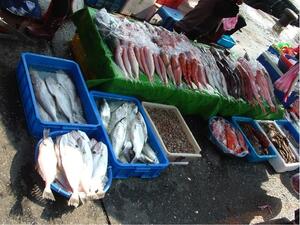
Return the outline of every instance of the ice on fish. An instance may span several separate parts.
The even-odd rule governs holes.
[[[128,122],[126,118],[123,118],[118,122],[112,131],[110,135],[111,140],[113,148],[115,152],[116,157],[118,158],[124,144],[124,143],[126,136],[127,126]]]

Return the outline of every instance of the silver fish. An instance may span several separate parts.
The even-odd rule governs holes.
[[[45,83],[39,76],[38,72],[35,70],[31,70],[30,72],[34,91],[35,93],[35,98],[36,96],[38,102],[53,120],[53,121],[57,122],[58,121],[56,109],[55,104],[55,102],[53,98],[49,92]]]
[[[103,99],[101,104],[100,107],[100,112],[101,118],[103,122],[103,124],[106,130],[108,127],[108,125],[110,120],[111,114],[109,105],[105,99]]]
[[[159,163],[159,161],[156,155],[156,154],[153,149],[152,149],[148,143],[147,142],[144,146],[143,151],[142,149],[142,153],[146,156],[148,161],[152,163],[157,164]]]
[[[126,118],[128,114],[129,103],[123,103],[122,105],[111,114],[111,118],[108,127],[108,133],[110,134],[118,122],[124,118]]]
[[[62,166],[69,184],[72,190],[72,194],[68,202],[68,205],[77,207],[79,204],[79,186],[81,179],[81,175],[84,168],[84,166],[82,154],[76,140],[69,134],[64,134],[66,135],[61,136],[59,146],[61,158]]]
[[[42,120],[47,121],[52,121],[52,118],[50,116],[39,103],[38,101],[37,106],[39,110],[39,113]]]
[[[111,101],[110,103],[109,101],[109,106],[112,114],[112,112],[113,112],[121,106],[123,106],[121,105],[125,103],[122,101]]]
[[[148,139],[148,135],[147,128],[145,121],[141,113],[139,112],[137,112],[136,116],[137,120],[141,123],[142,126],[145,139],[145,143],[146,143]]]
[[[127,163],[130,162],[131,162],[132,159],[134,154],[132,154],[133,152],[132,148],[133,148],[132,142],[128,141],[127,140],[124,144],[122,152],[122,154],[120,154],[120,159],[122,162],[121,157],[121,156],[125,156],[124,157]]]
[[[91,140],[90,138],[89,146],[92,151],[93,149],[97,143],[98,143],[96,139],[92,138]]]
[[[118,158],[124,144],[125,139],[126,137],[127,125],[128,123],[126,118],[123,118],[118,122],[112,131],[110,135],[111,140],[113,148],[115,152],[116,158]]]
[[[91,193],[90,191],[90,197],[93,199],[98,199],[103,198],[105,193],[103,189],[104,189],[106,178],[107,169],[108,163],[108,151],[107,147],[104,143],[100,142],[95,145],[93,155],[93,169],[92,178],[90,186]]]
[[[69,96],[70,98],[73,111],[73,120],[76,122],[82,123],[86,123],[86,121],[83,117],[83,111],[80,99],[77,94],[75,85],[74,84],[69,76],[64,71],[60,70],[56,72],[56,76],[55,76],[58,83],[62,86],[63,86],[66,92]]]
[[[55,99],[57,104],[58,109],[68,118],[69,122],[73,123],[73,112],[70,98],[69,96],[62,85],[61,85],[52,77],[50,76],[46,78],[46,83],[49,91]]]
[[[143,125],[140,119],[137,114],[137,116],[136,118],[133,122],[131,127],[130,138],[132,142],[133,146],[133,151],[135,152],[135,156],[133,160],[132,161],[133,163],[138,161],[141,156],[142,150],[145,143],[146,137],[144,131]]]

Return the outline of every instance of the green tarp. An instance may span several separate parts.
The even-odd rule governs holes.
[[[119,68],[114,62],[112,52],[102,38],[98,31],[93,19],[96,12],[94,9],[86,8],[76,13],[73,17],[74,23],[76,24],[82,46],[85,51],[86,56],[86,63],[89,69],[89,74],[92,75],[87,82],[90,89],[99,90],[126,95],[134,96],[142,100],[147,101],[177,106],[182,113],[188,115],[201,115],[204,119],[214,115],[231,116],[235,115],[248,116],[257,119],[278,119],[283,117],[283,110],[281,107],[276,113],[271,113],[268,107],[265,108],[267,112],[263,112],[259,106],[253,106],[242,100],[237,100],[231,97],[226,98],[217,94],[212,94],[186,89],[184,87],[180,88],[170,85],[167,87],[162,84],[157,76],[153,84],[149,83],[145,75],[141,73],[139,81],[130,81],[125,79]]]

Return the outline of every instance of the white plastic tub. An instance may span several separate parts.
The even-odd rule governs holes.
[[[167,154],[170,164],[177,165],[186,165],[191,161],[196,159],[202,157],[200,153],[201,151],[200,147],[199,146],[189,128],[185,122],[179,110],[174,106],[146,102],[142,102],[144,109],[147,114],[151,124],[164,149]],[[172,111],[177,117],[182,128],[188,140],[193,148],[188,152],[194,152],[192,153],[172,153],[168,151],[161,136],[160,135],[149,113],[148,112],[146,107],[151,108],[155,108],[164,109],[170,111]]]
[[[269,162],[272,166],[276,172],[281,173],[288,171],[292,171],[298,169],[300,165],[299,158],[297,151],[290,142],[291,141],[288,141],[291,148],[292,152],[295,156],[298,161],[299,162],[293,163],[286,163],[278,151],[272,143],[270,140],[271,145],[277,156],[278,157],[269,160]],[[269,138],[265,131],[264,130],[260,125],[261,124],[271,123],[274,124],[278,132],[282,134],[282,135],[286,137],[284,133],[283,133],[275,122],[271,121],[257,121],[259,126],[259,127],[264,134]]]

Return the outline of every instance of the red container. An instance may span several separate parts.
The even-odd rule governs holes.
[[[177,9],[178,7],[184,0],[157,0],[156,3],[172,8]]]

